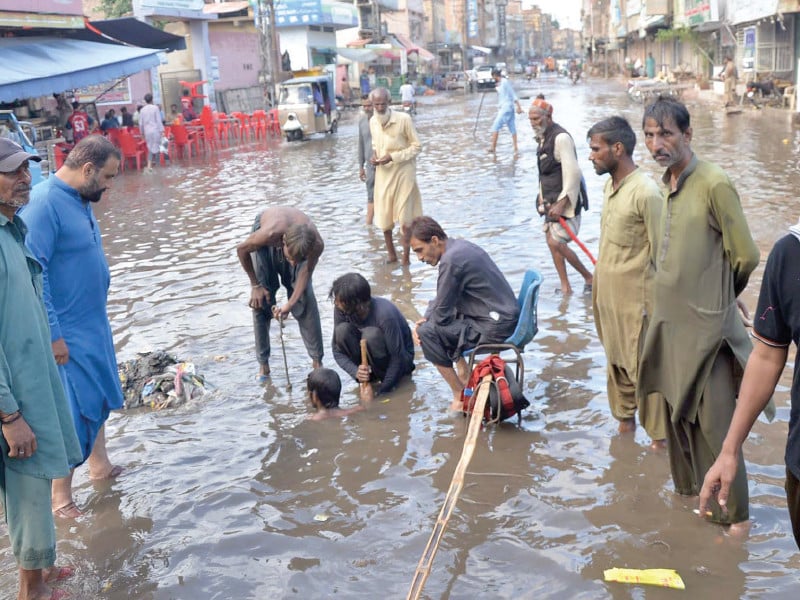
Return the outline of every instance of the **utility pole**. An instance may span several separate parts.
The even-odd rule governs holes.
[[[281,69],[281,62],[278,51],[274,0],[258,0],[255,10],[255,21],[256,27],[259,32],[259,45],[261,68],[259,80],[264,91],[264,96],[270,99],[273,105],[278,101],[276,91],[278,83],[278,74]]]

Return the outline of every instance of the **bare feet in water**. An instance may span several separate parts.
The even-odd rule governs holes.
[[[625,433],[634,433],[636,429],[636,424],[635,419],[631,418],[629,419],[623,419],[619,421],[618,429],[618,433],[624,434]]]

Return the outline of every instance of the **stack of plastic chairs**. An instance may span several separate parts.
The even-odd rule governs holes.
[[[242,112],[235,112],[231,115],[236,118],[239,123],[240,141],[244,142],[246,137],[251,140],[255,139],[255,130],[253,121],[250,116]]]
[[[204,142],[207,147],[215,150],[218,149],[217,136],[215,127],[213,114],[210,106],[206,105],[203,108],[200,114],[199,119],[204,131]]]
[[[276,137],[280,137],[281,133],[281,128],[279,118],[279,114],[278,109],[272,108],[269,113],[268,126],[270,134]]]

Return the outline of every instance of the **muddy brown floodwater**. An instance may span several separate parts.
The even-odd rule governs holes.
[[[109,452],[127,471],[117,482],[90,483],[83,468],[76,477],[76,499],[88,512],[82,522],[58,525],[59,563],[77,566],[77,578],[66,586],[76,598],[141,599],[404,598],[443,501],[463,443],[467,422],[447,416],[448,388],[419,352],[414,379],[365,412],[342,421],[308,422],[303,381],[310,366],[294,322],[285,329],[292,391],[287,391],[277,332],[273,327],[273,379],[266,386],[256,383],[248,284],[233,251],[263,206],[298,206],[314,218],[327,244],[314,278],[326,344],[325,365],[335,366],[330,350],[332,307],[326,296],[335,276],[357,269],[371,282],[374,294],[392,299],[412,322],[435,294],[436,270],[414,260],[408,269],[385,265],[381,234],[363,226],[365,191],[357,177],[355,113],[346,113],[337,136],[292,144],[274,140],[225,149],[207,160],[182,161],[148,175],[126,171],[96,209],[113,275],[109,309],[120,361],[140,351],[163,348],[194,362],[215,388],[210,394],[179,409],[114,413],[107,426]],[[740,545],[692,514],[696,502],[674,495],[666,457],[651,452],[642,429],[632,438],[619,438],[605,398],[604,354],[595,334],[589,297],[579,294],[564,300],[552,293],[558,284],[533,208],[536,187],[535,146],[525,114],[519,116],[521,158],[513,161],[509,134],[501,133],[496,160],[485,154],[496,98],[486,95],[473,137],[481,95],[422,97],[416,123],[424,149],[417,164],[425,211],[439,220],[450,236],[470,238],[490,252],[516,290],[527,268],[539,268],[545,277],[539,304],[540,333],[526,349],[525,392],[531,402],[520,429],[508,424],[481,432],[464,487],[424,590],[427,598],[672,598],[682,592],[602,582],[604,568],[675,568],[686,582],[685,598],[795,598],[800,557],[791,535],[782,486],[791,370],[786,370],[776,397],[779,410],[775,423],[758,422],[746,446],[754,526],[749,540]],[[800,135],[782,114],[749,111],[728,117],[705,104],[691,104],[695,152],[727,169],[737,184],[749,222],[765,259],[772,244],[798,217]],[[519,93],[531,97],[542,90],[555,107],[554,118],[574,135],[592,203],[580,235],[596,251],[603,182],[589,165],[585,132],[599,119],[621,112],[640,133],[642,106],[630,102],[619,84],[592,81],[575,86],[556,78],[539,80]],[[15,597],[15,564],[4,535],[0,541],[2,599]],[[635,158],[648,172],[658,172],[640,137]],[[754,308],[764,262],[744,295]],[[357,403],[357,385],[345,379],[343,406]]]

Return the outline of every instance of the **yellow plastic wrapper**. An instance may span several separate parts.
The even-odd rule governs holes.
[[[605,581],[627,583],[651,585],[683,590],[685,589],[684,583],[677,571],[670,569],[639,569],[613,568],[604,570],[604,575]]]

